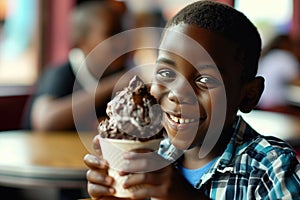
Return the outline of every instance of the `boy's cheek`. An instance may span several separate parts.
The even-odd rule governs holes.
[[[154,83],[151,85],[150,93],[157,99],[158,102],[159,100],[162,96],[163,93],[166,92],[167,89],[161,85]]]

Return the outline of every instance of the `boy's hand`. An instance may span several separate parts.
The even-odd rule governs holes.
[[[127,180],[124,185],[125,188],[130,188],[130,187],[142,184],[146,184],[146,187],[137,190],[132,193],[132,199],[143,199],[151,197],[156,198],[162,200],[182,200],[187,198],[192,200],[193,199],[208,199],[202,194],[191,186],[179,172],[175,168],[171,163],[167,161],[157,154],[155,153],[147,154],[143,154],[134,152],[124,153],[124,158],[128,160],[127,165],[123,168],[123,172],[120,172],[120,175],[125,175],[129,173],[132,173]]]
[[[112,187],[113,181],[114,181],[112,177],[108,176],[108,164],[106,160],[102,159],[90,154],[87,154],[84,158],[85,163],[89,168],[86,175],[88,182],[88,192],[91,197],[97,199],[97,198],[101,198],[105,196],[111,196],[115,193],[115,189]]]
[[[113,182],[113,178],[107,175],[108,165],[108,163],[103,159],[102,159],[90,154],[88,154],[84,157],[84,161],[86,165],[90,168],[87,173],[88,187],[88,192],[90,196],[93,200],[99,200],[97,199],[106,200],[130,200],[123,198],[119,198],[112,196],[115,192],[115,190],[112,186]]]
[[[114,200],[121,199],[116,197],[112,196],[115,192],[115,190],[112,186],[112,185],[114,181],[113,177],[109,176],[108,175],[108,162],[102,158],[102,153],[100,147],[98,136],[96,135],[93,139],[93,146],[94,150],[97,155],[97,156],[89,154],[87,154],[84,158],[84,163],[88,166],[89,170],[87,172],[86,176],[88,183],[87,187],[88,191],[89,194],[92,199]],[[127,200],[125,199],[123,198],[123,200]]]

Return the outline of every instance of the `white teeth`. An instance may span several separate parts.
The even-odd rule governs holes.
[[[177,123],[178,123],[178,118],[174,116],[170,115],[170,118]]]
[[[190,119],[185,119],[185,123],[190,123],[196,121],[194,119],[188,120]]]
[[[192,123],[196,121],[195,119],[191,119],[179,118],[172,115],[170,115],[170,117],[174,122],[182,124],[187,123]]]

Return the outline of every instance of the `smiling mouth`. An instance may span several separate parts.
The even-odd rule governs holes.
[[[177,117],[173,115],[167,113],[167,115],[171,121],[172,121],[178,124],[188,124],[197,122],[200,120],[197,118],[185,118]]]

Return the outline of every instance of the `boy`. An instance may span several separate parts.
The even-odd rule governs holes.
[[[146,188],[132,192],[132,199],[140,199],[151,198],[175,200],[179,199],[299,199],[300,177],[300,166],[294,152],[288,144],[274,137],[264,137],[255,132],[241,117],[237,115],[237,111],[250,112],[256,105],[263,90],[263,78],[256,77],[257,65],[261,48],[261,39],[256,29],[250,21],[241,13],[228,6],[211,1],[198,1],[184,8],[168,22],[162,38],[151,87],[151,92],[159,102],[164,113],[163,123],[168,135],[167,142],[163,144],[159,152],[161,156],[147,158],[143,155],[131,152],[123,156],[129,163],[121,170],[129,172],[146,172],[144,173],[132,173],[124,185],[124,189],[141,184],[148,184]],[[115,191],[112,186],[113,180],[107,173],[108,166],[106,161],[91,155],[87,155],[84,160],[90,169],[87,173],[88,185],[88,191],[92,198],[111,199],[118,199],[112,197]],[[205,51],[193,46],[188,39],[180,39],[180,34],[192,39],[203,47]],[[157,170],[148,170],[156,164],[165,163],[167,161],[174,162],[169,165],[165,165]],[[211,146],[207,145],[206,136],[210,138]],[[221,125],[222,129],[220,134],[216,133]],[[226,100],[222,99],[226,91]],[[95,139],[95,147],[99,146]],[[210,54],[207,57],[205,50]]]

